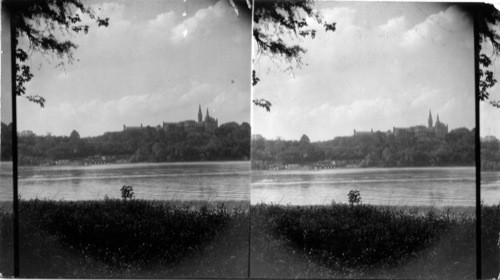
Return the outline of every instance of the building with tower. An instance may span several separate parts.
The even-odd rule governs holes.
[[[436,138],[443,139],[448,133],[448,125],[443,123],[439,119],[439,115],[437,114],[436,122],[433,125],[433,120],[431,111],[429,111],[428,122],[427,128],[423,125],[419,125],[410,127],[399,128],[397,127],[393,127],[393,133],[395,136],[418,137]]]
[[[186,131],[186,132],[193,131],[213,133],[215,132],[216,128],[218,128],[218,120],[210,116],[208,108],[207,107],[206,112],[205,119],[203,119],[203,113],[202,115],[201,105],[199,105],[198,115],[197,121],[192,120],[188,120],[180,122],[163,122],[162,128],[168,133],[173,131],[177,132]]]
[[[198,116],[197,121],[193,120],[187,120],[179,122],[163,122],[161,126],[159,124],[156,129],[163,129],[167,133],[191,132],[192,131],[212,133],[218,128],[218,119],[211,117],[207,108],[204,120],[202,115],[201,105],[199,105]],[[138,130],[143,129],[142,123],[140,127],[123,126],[123,131]]]
[[[443,139],[448,133],[448,125],[443,123],[439,120],[439,116],[437,113],[436,121],[434,124],[431,111],[429,111],[428,120],[427,126],[422,125],[418,125],[409,127],[393,127],[392,134],[398,137],[406,137],[429,138],[436,138]],[[354,130],[353,136],[369,135],[373,135],[375,133],[372,128],[370,131],[360,131]],[[384,134],[390,135],[392,131],[388,131]]]

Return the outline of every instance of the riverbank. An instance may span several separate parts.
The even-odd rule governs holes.
[[[52,278],[199,278],[248,277],[248,249],[250,244],[250,277],[298,278],[408,278],[475,279],[475,208],[471,207],[438,208],[434,207],[357,205],[337,204],[318,206],[286,206],[261,204],[249,207],[248,202],[198,202],[134,200],[130,201],[112,200],[70,202],[60,201],[21,200],[19,206],[20,220],[20,261],[21,277]],[[497,243],[500,226],[500,205],[482,207],[482,268],[484,279],[498,276],[499,251]],[[12,252],[12,211],[9,202],[0,206],[0,247],[2,252]],[[12,259],[3,254],[0,260],[0,270],[5,277],[12,274]],[[251,219],[251,236],[249,241],[249,215]]]
[[[21,200],[19,204],[20,262],[21,277],[52,278],[140,278],[245,277],[248,273],[248,218],[248,203],[233,201],[219,202],[177,201],[173,202],[138,200],[125,201],[108,199],[99,201],[77,201]],[[1,213],[2,229],[2,246],[7,249],[12,246],[12,239],[9,244],[8,232],[12,232],[11,213],[5,210]],[[2,263],[3,273],[8,276],[9,263]],[[246,250],[234,250],[241,247]]]
[[[365,169],[398,168],[437,168],[470,167],[474,167],[474,164],[442,164],[412,165],[394,165],[390,166],[380,165],[369,165],[363,164],[361,160],[339,161],[341,162],[332,160],[334,161],[325,161],[310,163],[303,163],[299,164],[297,163],[285,164],[278,162],[274,162],[252,161],[252,170],[279,170],[288,171],[292,170],[299,171],[305,171],[310,170],[315,171],[339,169],[354,169],[361,168]]]
[[[475,221],[473,207],[468,208],[396,207],[383,206],[335,204],[327,206],[289,206],[260,204],[251,207],[252,239],[251,277],[264,277],[287,278],[291,277],[312,278],[334,277],[339,278],[424,278],[447,279],[475,279]],[[493,230],[494,224],[484,223],[485,227]]]

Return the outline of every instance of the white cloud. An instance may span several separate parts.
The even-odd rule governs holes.
[[[384,116],[392,116],[397,107],[391,98],[378,97],[374,99],[357,100],[350,104],[336,107],[331,114],[332,119],[345,121],[349,121],[352,123],[356,123],[365,122],[372,119],[377,118],[379,119]]]
[[[406,28],[406,20],[404,16],[400,16],[402,17],[398,17],[390,19],[386,24],[379,26],[380,30],[388,34],[388,35],[401,33],[402,32],[407,29]]]
[[[416,94],[415,93],[416,97],[411,97],[411,101],[410,105],[413,107],[421,109],[425,109],[424,106],[427,106],[434,101],[439,98],[440,91],[436,89],[432,89],[423,87],[420,91],[422,92]]]
[[[202,9],[198,10],[192,17],[190,17],[173,27],[171,31],[171,40],[174,42],[179,42],[184,39],[190,39],[190,37],[199,32],[210,32],[210,30],[204,26],[204,22],[212,20],[216,18],[221,18],[228,9],[227,3],[224,1],[218,1],[215,5]]]
[[[198,102],[205,103],[208,101],[205,97],[210,96],[213,94],[213,89],[211,85],[207,84],[201,84],[197,82],[193,82],[192,81],[190,90],[186,93],[181,96],[179,100],[183,102],[195,101],[198,100]]]
[[[176,14],[172,11],[168,12],[159,14],[153,19],[148,22],[148,27],[151,29],[156,30],[163,29],[161,30],[167,29],[167,30],[171,28],[174,24],[176,19],[175,15]]]
[[[480,102],[480,133],[481,137],[492,135],[500,139],[500,110],[492,106],[486,102]]]
[[[124,18],[125,6],[125,5],[117,3],[111,2],[106,2],[104,3],[95,5],[94,4],[92,8],[96,11],[99,16],[104,17],[109,17],[114,20],[117,19],[121,20]]]
[[[411,29],[406,31],[402,36],[401,45],[407,48],[418,48],[428,44],[435,46],[444,46],[458,42],[462,42],[463,40],[468,41],[472,40],[465,31],[471,29],[471,21],[467,14],[462,11],[456,6],[450,6],[449,8],[436,14],[431,15],[424,21],[418,24]],[[465,32],[466,37],[463,36]]]
[[[336,31],[341,31],[345,28],[341,28],[344,26],[354,25],[353,21],[356,15],[356,10],[348,7],[336,7],[334,8],[329,8],[321,9],[321,11],[320,12],[326,22],[335,22],[340,25],[338,30]]]

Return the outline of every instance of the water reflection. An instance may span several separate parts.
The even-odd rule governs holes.
[[[59,200],[91,200],[107,198],[120,198],[120,188],[124,185],[131,185],[134,189],[135,197],[143,199],[170,200],[249,200],[249,190],[250,166],[249,162],[218,162],[216,163],[194,163],[124,164],[93,166],[80,166],[22,167],[19,171],[19,188],[21,196],[25,199],[37,198]]]
[[[0,162],[0,201],[12,201],[13,199],[13,175],[12,162]]]
[[[360,190],[363,203],[391,205],[468,206],[475,206],[475,168],[392,168],[384,169],[378,168],[376,169],[344,169],[315,171],[309,170],[287,171],[256,171],[252,173],[252,203],[272,203],[304,205],[313,204],[328,204],[333,201],[347,203],[347,195],[350,190]]]

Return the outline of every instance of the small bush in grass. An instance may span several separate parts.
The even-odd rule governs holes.
[[[361,198],[360,193],[358,190],[350,190],[348,194],[348,200],[350,205],[359,204],[361,202]]]
[[[121,195],[122,199],[126,201],[127,200],[133,199],[134,195],[133,187],[129,185],[124,185],[121,189]]]

